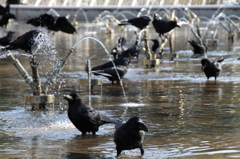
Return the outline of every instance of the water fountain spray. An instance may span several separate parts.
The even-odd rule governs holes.
[[[62,59],[54,71],[52,75],[52,76],[49,77],[43,87],[43,92],[46,93],[48,92],[48,87],[55,82],[56,79],[59,74],[62,70],[63,68],[66,64],[66,62],[68,58],[72,53],[75,48],[82,40],[90,38],[91,39],[95,40],[103,47],[105,51],[108,55],[110,60],[113,64],[113,65],[116,70],[116,66],[115,64],[111,58],[111,56],[109,52],[107,50],[104,44],[98,39],[94,37],[90,36],[86,36],[82,38],[77,41],[74,45],[69,51],[67,55]],[[122,81],[120,78],[120,77],[117,70],[116,71],[117,75],[120,81],[120,84],[123,91],[123,94],[126,99],[126,101],[128,101],[127,96],[126,96]],[[90,61],[88,61],[88,67],[90,66]],[[92,85],[89,85],[89,89],[90,87]],[[91,84],[91,80],[89,83]],[[90,68],[87,69],[91,70],[90,69]],[[90,74],[88,75],[90,76]],[[90,79],[90,77],[88,78]]]

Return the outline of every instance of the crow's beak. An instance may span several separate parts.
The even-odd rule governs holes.
[[[149,131],[147,126],[143,123],[140,123],[138,127],[140,131],[141,130],[148,132]]]
[[[69,100],[73,100],[72,96],[68,95],[64,95],[64,97],[63,95],[64,99]]]

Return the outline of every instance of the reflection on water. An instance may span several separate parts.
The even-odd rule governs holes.
[[[217,48],[209,50],[208,55],[211,59],[225,58],[225,67],[217,81],[212,79],[208,80],[200,69],[200,59],[191,59],[191,47],[185,43],[189,37],[186,28],[182,28],[185,33],[175,30],[174,49],[177,54],[175,61],[169,61],[168,54],[164,55],[159,68],[147,69],[141,65],[141,59],[145,59],[143,54],[138,61],[134,59],[123,81],[124,88],[129,102],[127,104],[120,86],[111,84],[107,79],[103,79],[103,85],[102,96],[99,88],[95,87],[91,99],[92,106],[99,111],[112,117],[126,120],[133,116],[140,116],[149,128],[144,145],[145,149],[145,155],[141,157],[138,149],[130,151],[124,151],[120,158],[211,158],[215,159],[222,158],[240,158],[240,143],[239,136],[240,126],[239,91],[240,87],[239,76],[240,63],[237,42],[231,48],[225,47],[220,43]],[[63,71],[57,79],[56,84],[50,87],[50,92],[56,94],[55,109],[46,112],[38,111],[33,112],[24,106],[24,95],[32,92],[14,67],[10,59],[1,59],[0,82],[0,126],[0,158],[115,158],[116,154],[115,145],[113,141],[114,125],[110,124],[102,126],[96,136],[89,135],[83,136],[71,123],[67,117],[67,102],[61,97],[65,94],[69,94],[72,90],[78,91],[84,103],[89,103],[88,91],[83,87],[77,87],[77,78],[87,78],[85,71],[85,63],[91,56],[91,62],[93,66],[100,64],[109,59],[101,45],[91,39],[84,39],[76,48]],[[57,57],[48,61],[48,55],[38,56],[41,67],[41,76],[44,81],[51,72],[59,59],[65,56],[74,43],[85,35],[84,27],[79,30],[77,35],[68,35],[61,33],[49,34],[58,54],[50,57]],[[93,35],[102,41],[109,51],[115,45],[118,35],[105,35],[99,26],[100,30]],[[17,25],[10,26],[15,30],[19,30],[18,36],[32,28],[23,24],[20,30]],[[29,71],[28,58],[19,55],[19,59],[25,68]],[[135,39],[129,37],[129,46],[134,43]],[[177,40],[180,38],[185,40]]]

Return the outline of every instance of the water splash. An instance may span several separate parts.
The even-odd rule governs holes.
[[[57,50],[56,50],[55,46],[52,42],[52,40],[47,33],[43,32],[40,32],[35,38],[34,40],[36,45],[37,45],[37,51],[36,49],[35,53],[38,57],[39,55],[41,56],[41,60],[40,63],[47,63],[51,64],[47,67],[44,65],[39,64],[39,70],[41,70],[41,74],[47,76],[49,75],[50,71],[52,71],[54,68],[56,64],[57,59],[59,59]]]
[[[96,41],[102,46],[104,50],[107,54],[109,56],[109,60],[113,63],[114,68],[116,69],[116,65],[115,64],[111,58],[111,55],[108,51],[105,45],[98,39],[94,37],[90,36],[86,36],[80,39],[73,45],[72,49],[76,49],[75,48],[82,40],[87,39],[92,39]],[[122,81],[119,74],[118,73],[117,69],[116,71],[117,75],[120,81],[121,89],[122,87],[123,94],[126,100],[127,102],[128,100],[125,92]]]
[[[149,8],[141,8],[141,9],[137,15],[137,17],[139,17],[145,14],[142,13],[145,11],[146,11],[146,15],[150,15],[150,13],[152,6],[150,4]]]
[[[205,51],[204,52],[206,51],[206,49],[204,45],[203,44],[203,40],[195,30],[192,24],[190,24],[188,20],[185,18],[181,18],[182,22],[190,27],[193,34],[198,40],[202,46],[203,46]],[[206,53],[204,55],[207,59],[207,54]]]
[[[37,36],[33,38],[34,44],[37,47],[33,48],[34,52],[34,55],[56,55],[57,53],[53,44],[49,36],[45,33],[41,31],[42,32],[39,32]],[[12,55],[19,56],[33,57],[32,56],[32,55],[25,53],[24,53],[17,51],[11,51]],[[2,59],[6,58],[11,55],[7,54],[3,49],[0,56],[0,59]],[[2,49],[4,48],[3,46]],[[49,56],[48,59],[49,61]]]
[[[122,12],[118,12],[115,16],[117,19],[120,15],[121,16],[125,19],[123,20],[128,20],[125,14],[128,14],[134,17],[136,17],[136,14],[132,13],[134,12],[128,11],[120,11]],[[114,14],[113,13],[113,15],[114,15]]]
[[[74,20],[76,20],[79,13],[81,11],[85,19],[86,24],[89,24],[89,22],[86,12],[81,8],[79,8],[74,15]]]
[[[43,90],[44,93],[47,93],[48,89],[49,86],[54,83],[54,82],[56,78],[63,68],[65,66],[67,58],[71,55],[73,51],[80,42],[85,39],[92,39],[96,41],[102,46],[104,50],[107,54],[109,56],[109,60],[113,63],[113,65],[116,70],[116,66],[112,59],[111,60],[111,56],[104,44],[98,39],[94,37],[90,36],[86,36],[82,38],[77,41],[69,51],[65,58],[62,59],[59,63],[57,67],[54,71],[52,75],[52,76],[49,77],[44,85]],[[123,85],[122,81],[117,71],[117,69],[116,72],[119,79],[120,83],[123,92],[124,98],[125,96],[126,101],[128,101]]]

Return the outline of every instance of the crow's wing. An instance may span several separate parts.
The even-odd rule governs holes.
[[[66,17],[59,17],[56,21],[56,27],[60,29],[58,30],[60,30],[66,33],[73,34],[77,31],[76,30],[72,24],[68,21]]]
[[[93,124],[94,125],[102,125],[106,123],[116,123],[116,121],[110,118],[103,114],[102,114],[95,110],[91,108],[87,108],[85,111],[85,113],[83,113],[83,115],[85,119],[86,120]]]

